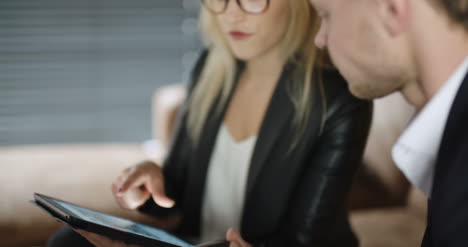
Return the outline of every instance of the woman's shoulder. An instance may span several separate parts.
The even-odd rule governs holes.
[[[320,72],[318,76],[321,76],[321,79],[323,87],[323,94],[325,95],[329,116],[334,113],[338,112],[342,112],[342,109],[358,108],[364,111],[371,112],[372,106],[372,101],[368,100],[360,99],[353,95],[350,91],[346,79],[341,75],[339,71],[334,68],[323,68]]]
[[[197,59],[196,60],[190,75],[190,79],[188,87],[190,93],[191,90],[192,91],[198,81],[199,78],[202,72],[207,58],[209,53],[209,50],[205,48],[200,51]]]
[[[337,69],[333,68],[321,68],[316,74],[319,81],[322,85],[324,89],[327,99],[328,100],[340,95],[351,95],[348,88],[347,82]]]
[[[199,76],[204,66],[209,53],[209,50],[205,48],[200,51],[197,59],[193,68],[192,73],[192,78],[196,77],[200,77]]]
[[[328,101],[331,102],[335,101],[338,98],[349,101],[358,103],[359,102],[370,102],[367,100],[359,99],[352,94],[349,89],[348,83],[344,77],[340,73],[337,69],[331,68],[322,68],[317,75],[320,79],[323,86],[324,92]]]

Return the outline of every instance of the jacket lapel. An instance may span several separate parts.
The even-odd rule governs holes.
[[[466,98],[468,95],[468,74],[466,74],[464,79],[458,91],[454,101],[451,108],[446,124],[443,135],[436,164],[434,179],[434,184],[432,190],[432,194],[436,189],[439,178],[443,178],[448,171],[447,166],[449,164],[443,164],[445,160],[448,160],[450,156],[453,149],[452,145],[457,145],[456,140],[458,140],[460,136],[459,130],[464,128],[466,126],[458,126],[462,123],[466,123],[468,117],[466,114],[466,110],[467,102]]]
[[[294,112],[294,107],[287,93],[287,87],[289,76],[289,70],[286,65],[280,79],[277,84],[269,104],[268,109],[262,122],[260,130],[251,160],[247,183],[246,194],[246,198],[250,194],[261,171],[265,165],[266,159],[267,159],[281,134],[285,132],[281,130],[286,127],[288,123],[292,121],[292,116]]]
[[[246,196],[249,195],[253,187],[258,176],[265,165],[265,161],[270,154],[281,133],[284,133],[283,129],[291,119],[294,112],[294,108],[287,92],[287,85],[289,77],[288,66],[286,66],[277,84],[269,104],[268,109],[263,120],[251,160],[251,164],[247,183]],[[242,63],[238,63],[238,71],[234,87],[230,95],[222,107],[220,112],[215,114],[215,109],[212,110],[205,124],[199,144],[192,158],[195,161],[193,166],[190,167],[191,181],[188,187],[192,189],[188,192],[193,200],[188,210],[193,212],[187,215],[196,215],[197,217],[188,220],[193,227],[199,226],[201,213],[201,208],[207,173],[210,161],[215,144],[218,131],[234,92],[240,75],[245,65]]]
[[[244,67],[244,63],[238,62],[238,71],[234,82],[233,89],[227,99],[218,111],[218,105],[214,104],[205,122],[202,132],[200,140],[191,158],[193,164],[189,168],[190,177],[188,186],[189,190],[186,192],[190,202],[187,208],[187,215],[193,216],[184,220],[184,223],[188,225],[188,229],[199,229],[201,217],[201,208],[206,181],[206,178],[211,157],[216,141],[219,128],[224,118],[224,116],[230,101],[237,86],[239,77]],[[216,101],[219,102],[220,95]]]

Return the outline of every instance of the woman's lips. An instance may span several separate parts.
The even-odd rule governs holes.
[[[237,40],[244,40],[250,37],[251,36],[253,35],[251,34],[238,31],[232,31],[228,33],[230,34],[228,35],[230,35],[232,39]]]

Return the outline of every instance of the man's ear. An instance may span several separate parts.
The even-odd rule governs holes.
[[[391,36],[396,36],[400,34],[405,31],[408,27],[410,21],[411,15],[411,6],[410,2],[415,0],[378,0],[381,5],[381,16],[385,27],[388,32]]]

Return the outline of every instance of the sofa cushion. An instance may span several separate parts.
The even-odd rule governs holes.
[[[37,192],[56,197],[84,206],[116,215],[127,217],[145,223],[155,225],[155,221],[138,213],[121,210],[114,201],[110,188],[112,182],[124,168],[141,161],[145,158],[138,144],[84,144],[82,145],[51,145],[12,147],[0,148],[0,165],[2,169],[0,175],[2,202],[0,206],[0,246],[30,246],[36,244],[43,244],[53,232],[64,225],[57,222],[29,202],[33,197],[33,193]]]
[[[406,207],[399,208],[392,208],[356,211],[351,214],[351,222],[354,230],[359,238],[361,247],[395,247],[399,246],[410,247],[416,247],[421,245],[425,228],[425,219],[420,217],[408,208]]]
[[[394,163],[391,155],[391,151],[393,146],[402,132],[406,127],[414,112],[414,108],[406,102],[400,93],[395,93],[380,99],[374,100],[374,107],[372,124],[364,156],[364,160],[366,164],[366,171],[368,175],[374,176],[376,181],[379,181],[388,194],[389,197],[393,203],[405,203],[407,198],[407,194],[410,186],[405,177]]]

